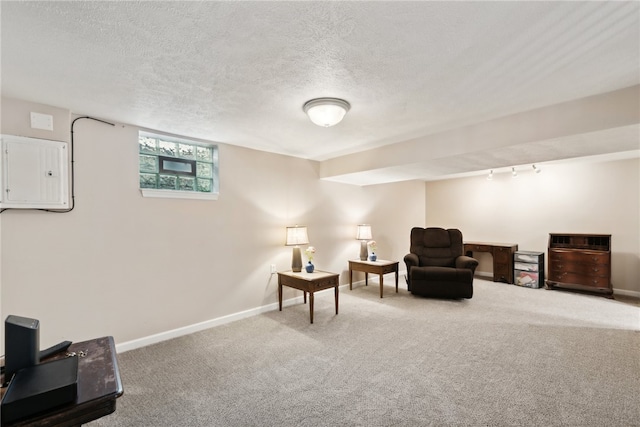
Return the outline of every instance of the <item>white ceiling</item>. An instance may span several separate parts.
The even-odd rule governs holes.
[[[321,161],[404,142],[530,110],[640,85],[640,2],[267,2],[183,2],[73,1],[15,2],[1,1],[2,95],[70,109],[77,113],[165,132]],[[521,164],[525,155],[536,158],[536,149],[550,153],[548,141],[531,141],[525,150],[509,147],[481,158],[468,154],[443,160],[396,167],[396,175],[382,168],[354,170],[347,182],[366,184],[411,179],[431,179],[468,173],[492,167],[490,160],[498,156],[503,164]],[[544,157],[547,161],[639,149],[638,123],[622,131],[610,130],[607,135],[570,135],[567,145],[554,138],[553,155]],[[313,125],[301,110],[306,100],[327,96],[347,99],[352,107],[342,123],[328,129]],[[612,134],[624,138],[612,144]]]

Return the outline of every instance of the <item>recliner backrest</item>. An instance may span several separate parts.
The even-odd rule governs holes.
[[[410,246],[410,252],[418,255],[420,266],[433,266],[454,267],[456,257],[463,255],[463,242],[462,233],[457,229],[446,229],[434,227],[426,228],[415,227],[411,229]]]

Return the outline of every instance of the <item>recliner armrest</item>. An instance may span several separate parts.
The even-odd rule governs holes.
[[[472,270],[472,273],[475,273],[475,270],[478,265],[479,264],[477,260],[471,257],[463,255],[456,258],[455,262],[456,268],[461,268],[468,269]]]
[[[409,272],[410,265],[411,266],[419,266],[419,259],[417,255],[412,253],[410,253],[406,255],[405,254],[404,261],[407,266],[407,272]]]
[[[409,292],[411,289],[411,267],[418,267],[419,265],[419,258],[416,254],[412,253],[408,253],[404,258],[404,260],[406,267],[407,274],[406,277],[407,285]]]

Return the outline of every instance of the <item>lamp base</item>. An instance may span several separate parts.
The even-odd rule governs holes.
[[[292,252],[292,263],[291,268],[293,272],[301,272],[302,268],[302,261],[300,248],[298,246],[294,246]]]
[[[366,241],[362,240],[361,242],[360,253],[360,260],[362,261],[366,261],[368,256],[368,252],[367,245]]]

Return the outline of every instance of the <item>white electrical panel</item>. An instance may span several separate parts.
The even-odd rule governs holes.
[[[0,155],[0,178],[2,194],[0,196],[0,208],[49,209],[69,209],[69,163],[68,144],[63,142],[8,135],[2,135],[2,151]]]

